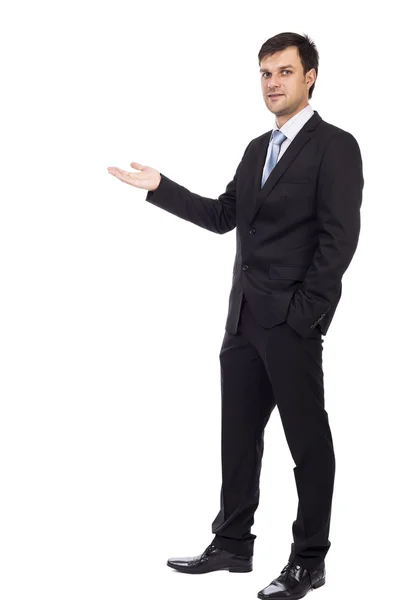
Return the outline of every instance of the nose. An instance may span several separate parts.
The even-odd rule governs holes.
[[[273,78],[271,78],[268,83],[268,91],[272,91],[280,85],[278,80]]]

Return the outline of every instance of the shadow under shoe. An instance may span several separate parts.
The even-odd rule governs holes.
[[[262,600],[297,600],[304,597],[311,589],[315,589],[325,584],[325,563],[323,562],[317,567],[312,569],[308,569],[301,566],[290,560],[282,570],[281,574],[271,582],[272,583],[258,593],[258,597]]]
[[[230,572],[243,573],[252,571],[253,567],[253,557],[240,556],[227,551],[210,544],[203,553],[197,556],[193,557],[171,558],[167,560],[167,566],[175,569],[181,572],[197,574],[220,570],[227,570]]]

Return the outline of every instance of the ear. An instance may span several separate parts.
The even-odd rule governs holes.
[[[315,68],[313,68],[307,72],[306,75],[306,83],[309,83],[310,81],[310,88],[315,81],[317,77],[316,71]]]

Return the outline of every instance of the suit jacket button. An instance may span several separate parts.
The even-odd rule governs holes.
[[[247,264],[245,264],[242,266],[242,270],[244,271],[248,269],[249,268]]]
[[[256,231],[256,229],[254,228],[250,229],[249,232],[250,234],[254,234]]]

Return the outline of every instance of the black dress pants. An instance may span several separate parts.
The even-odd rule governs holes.
[[[222,481],[219,512],[212,524],[213,542],[216,546],[244,556],[252,556],[255,536],[251,531],[259,501],[259,482],[264,445],[264,429],[275,406],[277,405],[287,442],[295,464],[294,470],[298,499],[297,517],[292,526],[293,539],[289,559],[307,568],[313,568],[323,560],[331,545],[328,539],[335,470],[335,456],[327,412],[324,407],[324,389],[322,360],[323,340],[319,326],[312,330],[309,338],[302,338],[286,321],[269,329],[263,328],[254,318],[248,303],[243,301],[237,335],[225,333],[220,353],[222,410]],[[272,482],[268,491],[279,494],[279,490]]]

